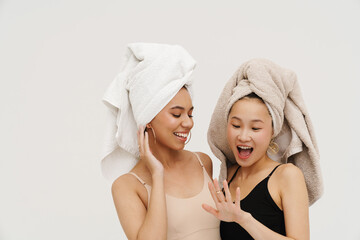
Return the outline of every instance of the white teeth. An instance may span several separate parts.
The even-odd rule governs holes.
[[[244,149],[251,149],[251,147],[242,146],[238,146],[238,148],[246,150]]]
[[[175,133],[177,132],[173,133],[177,136],[185,138],[189,135],[186,133]]]

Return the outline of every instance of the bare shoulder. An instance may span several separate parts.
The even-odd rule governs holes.
[[[125,198],[129,198],[131,199],[135,197],[138,198],[142,199],[142,201],[143,201],[147,200],[145,198],[147,195],[146,189],[145,189],[143,184],[134,176],[130,174],[124,174],[116,179],[113,183],[111,188],[113,197],[114,199],[120,196],[125,197],[123,196],[128,196]]]
[[[210,175],[211,178],[212,176],[212,161],[210,157],[206,154],[201,152],[196,152],[196,153],[200,158],[200,159],[209,175]]]
[[[121,208],[125,207],[125,208],[129,206],[129,204],[134,205],[139,204],[138,207],[147,207],[147,192],[142,183],[138,182],[140,181],[130,174],[124,174],[118,178],[113,182],[111,190],[112,190],[112,194],[115,206],[119,212]]]
[[[121,191],[122,193],[127,192],[127,193],[134,192],[135,194],[136,190],[136,179],[132,176],[129,174],[124,174],[116,179],[113,183],[111,188],[112,190],[113,195]]]
[[[279,176],[284,180],[297,179],[297,178],[302,179],[304,178],[302,171],[296,166],[295,165],[291,163],[286,163],[288,164],[284,164],[279,167],[278,171],[277,171]]]
[[[296,166],[291,163],[281,165],[276,172],[276,177],[279,181],[283,187],[293,187],[300,184],[302,185],[305,181],[304,176],[301,170]]]
[[[202,162],[204,165],[205,166],[212,166],[212,161],[210,157],[206,154],[202,152],[196,152],[196,153],[200,158]]]

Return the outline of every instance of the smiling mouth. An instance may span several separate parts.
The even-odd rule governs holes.
[[[239,158],[244,159],[245,159],[249,158],[253,150],[253,148],[248,146],[237,146],[238,154]]]
[[[186,141],[187,138],[189,134],[187,133],[182,133],[174,132],[174,135],[178,137],[180,140],[185,141]]]

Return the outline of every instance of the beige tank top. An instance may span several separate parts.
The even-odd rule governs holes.
[[[204,210],[201,205],[205,203],[216,208],[207,186],[209,181],[212,181],[205,169],[198,155],[194,152],[203,170],[203,189],[196,195],[189,198],[177,198],[166,194],[167,216],[168,221],[167,240],[200,240],[204,239],[209,240],[220,240],[219,226],[220,222],[217,218]],[[147,191],[148,195],[148,205],[150,201],[151,186],[146,183],[134,173],[129,172],[134,176],[143,184]]]

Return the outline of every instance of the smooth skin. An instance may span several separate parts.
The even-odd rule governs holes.
[[[195,155],[192,153],[183,149],[185,144],[185,139],[178,137],[173,133],[189,133],[193,125],[192,113],[193,108],[190,96],[186,89],[182,88],[177,94],[146,127],[147,129],[144,134],[144,127],[140,127],[138,131],[138,139],[140,154],[140,160],[131,171],[135,173],[148,184],[152,187],[149,203],[146,189],[134,176],[127,174],[121,176],[112,184],[112,193],[114,202],[120,222],[128,239],[133,240],[137,240],[144,239],[149,240],[154,239],[159,240],[167,238],[167,221],[166,194],[179,198],[188,198],[194,196],[200,192],[203,186],[203,171]],[[210,178],[212,175],[212,163],[210,158],[204,153],[198,153]],[[156,144],[153,132],[153,130],[156,136]]]
[[[203,203],[204,209],[222,221],[231,222],[235,222],[242,226],[254,239],[278,240],[285,239],[290,239],[305,240],[309,239],[309,229],[308,196],[304,177],[300,169],[292,164],[284,164],[277,168],[269,180],[268,187],[271,196],[279,208],[284,212],[286,236],[277,233],[268,228],[258,221],[249,213],[242,210],[240,201],[246,197],[260,181],[262,181],[278,164],[267,156],[266,151],[269,145],[273,131],[271,117],[265,104],[259,99],[245,97],[236,102],[230,111],[227,130],[227,136],[228,142],[236,159],[237,164],[228,168],[228,178],[232,177],[239,165],[241,166],[229,188],[227,183],[229,179],[223,181],[225,196],[220,190],[219,182],[215,179],[213,183],[209,183],[209,188],[217,209]],[[238,145],[252,147],[253,150],[249,158],[244,159],[240,157],[237,148]]]

